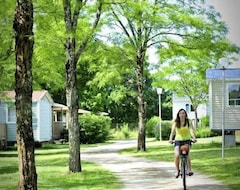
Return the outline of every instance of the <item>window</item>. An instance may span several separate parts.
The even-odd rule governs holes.
[[[62,112],[57,112],[57,121],[66,122],[66,113]]]
[[[184,105],[186,106],[186,111],[189,113],[194,111],[193,106],[194,105],[188,104]]]
[[[64,112],[54,111],[54,121],[57,122],[66,122],[66,112]]]
[[[240,106],[240,84],[229,84],[228,87],[228,104],[231,106]]]
[[[15,124],[16,120],[16,110],[14,106],[10,106],[12,107],[8,107],[8,111],[7,118],[8,116],[7,121],[10,122],[14,122]]]

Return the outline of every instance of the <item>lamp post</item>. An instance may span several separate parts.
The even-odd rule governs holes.
[[[228,65],[228,59],[226,58],[222,58],[218,60],[220,61],[219,62],[218,66],[222,71],[222,160],[224,160],[224,154],[225,138],[225,72],[226,68]]]
[[[159,99],[159,138],[161,142],[162,140],[162,136],[161,121],[161,100],[162,88],[157,88],[157,92]]]
[[[222,160],[224,160],[224,154],[225,138],[225,68],[223,65],[222,70]]]

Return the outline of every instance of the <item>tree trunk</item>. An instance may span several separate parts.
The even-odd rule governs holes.
[[[76,66],[77,62],[75,59],[75,38],[68,38],[66,44],[66,50],[67,54],[66,61],[65,67],[66,65],[66,95],[68,111],[68,116],[67,123],[68,121],[69,139],[69,171],[72,172],[80,172],[81,170],[80,155],[80,132],[78,120],[78,108],[79,108],[78,104],[77,83],[76,70]]]
[[[197,107],[194,111],[195,115],[194,126],[196,129],[198,126],[198,120]]]
[[[76,33],[78,22],[79,17],[80,19],[80,12],[83,7],[84,3],[81,1],[76,1],[72,2],[68,0],[63,0],[64,18],[65,23],[67,40],[65,45],[66,57],[67,55],[65,64],[66,68],[66,96],[68,109],[69,113],[68,116],[69,138],[69,170],[72,172],[77,172],[81,171],[80,144],[80,130],[78,120],[78,108],[79,108],[78,104],[77,83],[76,70],[76,66],[81,54],[85,48],[87,44],[89,39],[92,37],[97,26],[99,21],[102,9],[102,1],[98,1],[98,5],[95,19],[93,22],[92,31],[82,42],[76,52]]]
[[[138,125],[138,140],[137,151],[141,150],[146,151],[145,136],[145,117],[146,117],[143,94],[143,60],[141,55],[137,55],[137,70],[136,68],[137,75],[137,79],[138,95],[137,99],[138,105],[138,120],[139,118]]]
[[[34,42],[32,29],[33,25],[33,6],[31,0],[17,0],[16,10],[13,27],[15,31],[15,52],[16,66],[15,79],[16,83],[15,85],[16,99],[15,103],[16,107],[17,127],[17,139],[19,166],[19,172],[18,189],[21,190],[37,190],[37,177],[35,164],[34,145],[34,139],[32,125],[32,62],[33,48]]]

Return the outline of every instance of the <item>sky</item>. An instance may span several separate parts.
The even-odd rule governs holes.
[[[240,0],[206,0],[206,3],[210,5],[214,6],[215,10],[219,12],[221,14],[222,18],[222,19],[227,25],[229,29],[229,33],[228,33],[227,37],[230,41],[239,46],[240,46],[240,28],[238,23],[240,22],[240,10],[239,12],[240,6]],[[232,67],[240,67],[240,54],[238,54],[237,57],[239,60],[235,62],[230,66]]]

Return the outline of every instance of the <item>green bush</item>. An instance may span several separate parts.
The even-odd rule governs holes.
[[[200,126],[203,127],[209,127],[209,116],[206,116],[200,119]]]
[[[195,128],[195,133],[197,138],[201,138],[210,137],[211,133],[211,131],[209,127],[200,127],[196,129]]]
[[[160,139],[160,133],[159,122],[159,118],[160,117],[154,116],[146,123],[146,136],[149,137],[153,137],[158,140]],[[161,126],[162,140],[167,140],[169,137],[171,130],[172,125],[172,121],[161,121]]]
[[[172,121],[162,121],[161,127],[162,125],[161,129],[162,127],[162,139],[164,140],[168,140],[169,138],[169,136],[171,132],[172,125]]]
[[[106,116],[97,115],[93,114],[84,114],[79,116],[80,131],[81,137],[83,139],[80,139],[82,143],[90,143],[88,144],[99,143],[104,142],[109,139],[110,135],[110,131],[111,121],[110,117]]]
[[[152,117],[152,118],[147,121],[146,126],[146,137],[153,138],[151,137],[156,137],[156,131],[157,133],[156,129],[158,126],[159,121],[159,117],[155,116]]]
[[[111,138],[116,140],[131,139],[135,139],[137,137],[138,131],[136,124],[128,124],[125,123],[121,124],[115,125],[112,127],[111,134]],[[136,127],[133,127],[134,126]]]
[[[125,139],[128,139],[130,136],[129,128],[127,124],[125,124],[122,128],[121,130],[123,135]]]
[[[197,127],[199,128],[195,129],[195,133],[197,138],[203,138],[216,136],[220,135],[215,131],[213,131],[209,128],[211,127]]]

